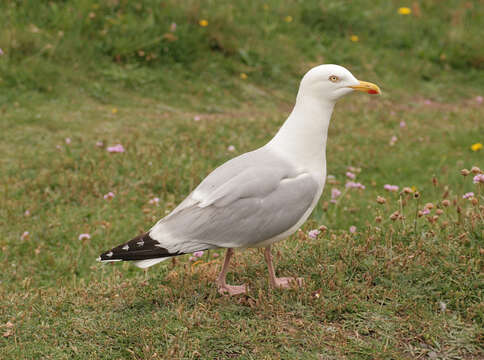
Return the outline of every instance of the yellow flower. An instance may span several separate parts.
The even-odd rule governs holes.
[[[289,23],[293,21],[293,20],[292,16],[289,16],[289,15],[285,17],[284,20],[285,22]]]
[[[208,26],[208,21],[204,19],[203,19],[199,21],[199,25],[202,27],[204,27]]]
[[[483,144],[481,143],[476,143],[472,145],[471,148],[472,151],[477,151],[482,149],[483,148]]]
[[[112,114],[116,114],[118,111],[118,109],[116,108],[114,108],[111,110]]]
[[[246,80],[248,77],[246,73],[240,73],[240,77],[242,80]]]
[[[414,192],[418,191],[417,190],[416,186],[411,186],[411,190]]]
[[[350,38],[351,41],[353,42],[357,42],[359,41],[359,37],[356,35],[352,35]]]
[[[408,15],[412,13],[410,12],[412,12],[410,8],[406,7],[401,7],[398,9],[398,13],[401,15]]]
[[[268,4],[264,4],[263,7],[265,11],[268,11],[269,9],[269,5]]]

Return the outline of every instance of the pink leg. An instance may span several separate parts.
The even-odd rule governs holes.
[[[275,276],[275,272],[273,267],[271,251],[271,247],[267,246],[264,253],[265,259],[267,263],[269,273],[270,281],[271,286],[275,288],[290,288],[292,284],[302,286],[303,282],[303,278],[296,278],[288,277],[278,278]]]
[[[235,295],[247,293],[247,289],[246,285],[242,285],[238,286],[228,285],[226,282],[226,277],[229,267],[230,260],[234,252],[232,248],[228,248],[226,254],[222,270],[217,278],[216,282],[217,284],[219,293],[223,295],[228,293],[231,296]]]

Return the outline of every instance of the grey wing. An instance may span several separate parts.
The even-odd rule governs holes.
[[[248,153],[241,158],[234,159],[217,169],[204,180],[195,191],[168,216],[157,223],[150,231],[150,236],[171,251],[188,252],[204,249],[222,247],[247,247],[269,239],[288,230],[296,224],[309,209],[318,191],[318,184],[311,174],[296,169],[288,163],[270,154],[265,153],[259,154]]]

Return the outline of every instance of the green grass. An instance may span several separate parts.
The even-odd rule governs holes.
[[[472,143],[484,143],[483,106],[477,98],[484,95],[481,31],[484,10],[478,1],[312,1],[296,2],[140,1],[7,1],[0,3],[0,95],[0,329],[0,358],[211,359],[482,359],[484,314],[482,260],[484,252],[483,189],[459,173],[462,168],[484,167],[483,150],[471,151]],[[298,290],[270,290],[262,252],[254,249],[236,253],[229,281],[250,284],[250,294],[234,298],[219,297],[213,282],[221,265],[223,251],[210,251],[195,265],[185,255],[144,272],[128,264],[100,265],[94,261],[99,253],[145,230],[182,200],[216,165],[268,142],[291,110],[300,78],[313,64],[336,63],[346,66],[359,78],[377,83],[384,90],[381,98],[354,94],[338,103],[331,124],[327,151],[329,180],[320,202],[301,232],[274,246],[277,274],[304,277],[306,285]],[[344,192],[336,204],[330,202],[332,188],[344,189],[347,167],[361,168],[357,178],[367,189]],[[383,184],[414,187],[420,195],[384,192]],[[109,154],[104,147],[120,143],[127,149],[123,154]],[[329,229],[311,240],[306,232],[324,224]],[[434,205],[429,216],[415,216],[428,202]],[[412,6],[412,15],[398,15],[398,7]],[[474,202],[461,197],[468,191],[476,193]],[[405,217],[392,221],[389,216],[397,210]],[[117,196],[109,202],[102,198],[110,190]],[[80,233],[90,233],[90,240],[78,241]],[[379,205],[375,197],[384,196],[387,203]],[[159,205],[148,204],[153,197],[160,197]],[[350,35],[358,35],[359,42],[351,42]],[[198,25],[205,18],[209,26]],[[25,230],[30,237],[20,239]]]

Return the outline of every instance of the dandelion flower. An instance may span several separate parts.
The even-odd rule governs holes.
[[[352,226],[354,225],[350,226],[349,231],[351,233],[355,233],[357,229],[356,226]]]
[[[112,114],[116,114],[118,111],[118,109],[116,108],[112,108],[111,112]]]
[[[240,77],[242,80],[246,80],[248,77],[246,73],[240,73]]]
[[[197,258],[199,258],[203,256],[204,252],[205,251],[197,251],[193,253],[193,257],[194,256]]]
[[[204,19],[202,19],[199,21],[199,25],[202,27],[207,27],[208,25],[208,21]]]
[[[80,234],[78,239],[81,241],[84,240],[89,240],[91,238],[90,234],[86,233],[81,233],[83,234]]]
[[[289,15],[285,17],[284,20],[285,22],[289,23],[293,21],[293,17]]]
[[[352,42],[357,42],[359,41],[359,37],[356,35],[352,35],[351,34],[350,39]]]
[[[312,239],[316,239],[319,234],[320,234],[320,230],[316,229],[314,229],[308,232],[308,237]]]
[[[20,238],[21,240],[25,240],[29,238],[29,233],[28,231],[24,231],[21,236]]]
[[[107,147],[107,149],[106,150],[111,153],[124,153],[125,151],[124,147],[120,144],[116,144],[118,145]]]
[[[471,150],[475,152],[482,149],[483,148],[483,144],[481,143],[476,143],[472,145],[471,146]]]
[[[116,195],[112,192],[109,192],[102,197],[106,200],[110,200],[114,198],[115,196]]]
[[[410,8],[406,7],[401,7],[398,9],[398,13],[401,15],[408,15],[412,13],[410,12],[412,12]]]

